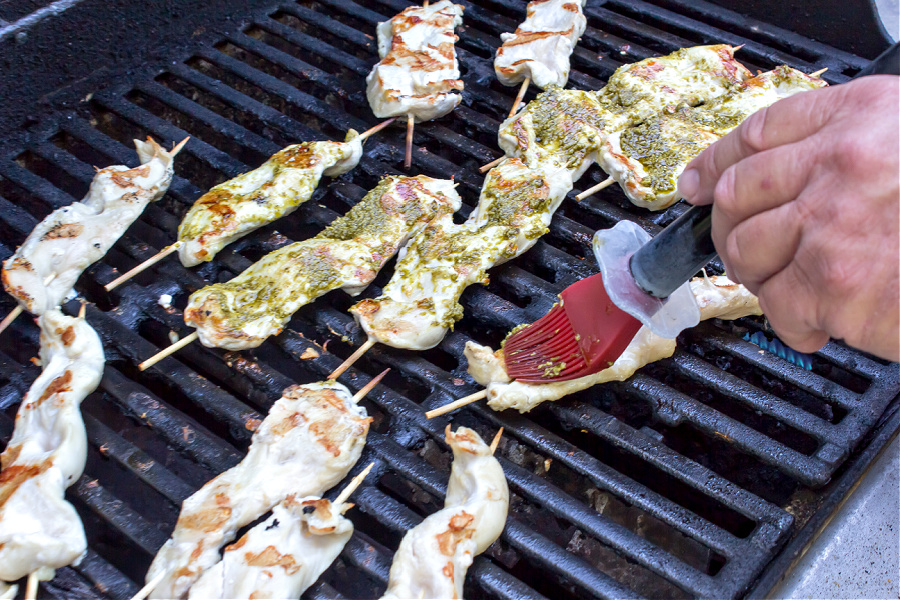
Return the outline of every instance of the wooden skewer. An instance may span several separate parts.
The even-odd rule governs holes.
[[[0,333],[6,329],[24,310],[21,305],[17,305],[0,323]]]
[[[159,584],[164,579],[168,572],[164,571],[156,576],[143,587],[139,590],[137,594],[130,599],[132,600],[142,600],[148,596]]]
[[[441,407],[432,410],[425,413],[427,419],[431,419],[438,416],[445,414],[466,405],[477,401],[487,397],[487,389],[478,392],[457,400]]]
[[[821,69],[810,74],[808,75],[811,77],[819,77],[827,71],[828,71],[828,67]]]
[[[373,127],[365,131],[359,135],[356,139],[361,141],[383,129],[395,121],[397,117],[392,117]]]
[[[411,157],[414,127],[415,121],[414,116],[410,114],[407,118],[406,148],[404,167],[408,170],[411,166]]]
[[[328,375],[327,379],[331,380],[336,379],[355,363],[370,348],[375,345],[376,341],[370,338],[348,357],[344,362]]]
[[[81,320],[84,320],[86,312],[86,302],[82,300],[81,306],[78,314],[77,318]]]
[[[494,160],[486,164],[479,168],[479,173],[484,173],[491,169],[497,165],[507,157],[502,155],[501,157]]]
[[[181,241],[177,241],[162,250],[152,257],[146,260],[104,286],[107,291],[112,290],[141,272],[145,270],[176,251],[185,243]]]
[[[156,354],[138,365],[139,370],[143,371],[159,362],[163,359],[176,352],[180,349],[198,339],[199,335],[197,331],[194,332]]]
[[[0,323],[0,334],[25,310],[21,305],[17,305]],[[44,279],[43,284],[45,287],[56,278],[57,274],[54,272],[49,275]]]
[[[505,428],[501,427],[493,439],[490,445],[491,454],[494,454],[499,444],[504,429]]]
[[[368,394],[384,377],[390,370],[390,368],[386,369],[373,379],[356,393],[352,398],[352,402],[356,403]]]
[[[376,462],[371,462],[365,469],[352,479],[345,489],[340,492],[336,499],[332,502],[332,506],[338,506],[346,501],[354,491],[358,488],[374,466]]]
[[[171,157],[176,156],[183,148],[189,140],[191,136],[188,136],[180,142],[175,146],[173,148],[169,153]]]
[[[39,580],[37,572],[34,572],[28,575],[26,586],[26,589],[24,597],[25,600],[34,600],[36,597],[38,588]]]
[[[509,118],[513,117],[516,113],[520,104],[522,101],[531,81],[530,77],[526,77],[522,83],[508,117]]]
[[[608,177],[607,179],[586,190],[575,196],[576,200],[580,201],[588,197],[613,184],[615,180],[611,177]]]

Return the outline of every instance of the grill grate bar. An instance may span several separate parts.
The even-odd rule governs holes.
[[[169,106],[206,124],[219,133],[237,141],[242,145],[249,147],[263,155],[268,156],[280,150],[281,146],[244,128],[208,109],[183,97],[155,81],[147,81],[138,85],[137,89],[163,102]]]

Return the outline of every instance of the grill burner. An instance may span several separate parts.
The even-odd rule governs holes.
[[[283,334],[250,352],[232,353],[192,345],[144,374],[135,365],[168,343],[169,330],[187,333],[179,311],[159,307],[158,296],[171,293],[177,308],[206,283],[227,280],[268,251],[314,234],[357,201],[386,173],[400,172],[404,134],[399,128],[369,140],[359,168],[324,186],[297,213],[230,246],[213,262],[191,271],[170,258],[110,294],[101,286],[171,242],[187,207],[207,188],[257,165],[286,144],[309,139],[342,139],[345,129],[374,125],[364,94],[364,78],[375,61],[374,26],[409,4],[399,0],[364,3],[325,0],[270,6],[227,35],[184,47],[160,69],[119,82],[86,82],[92,95],[76,110],[60,110],[10,138],[0,150],[0,258],[5,259],[47,212],[82,197],[94,173],[92,165],[137,164],[129,139],[149,134],[170,144],[190,134],[193,139],[179,157],[171,190],[81,280],[77,290],[91,302],[87,317],[103,339],[108,361],[101,387],[82,404],[90,443],[86,473],[67,493],[85,521],[91,551],[81,566],[63,569],[41,589],[50,596],[129,598],[139,587],[151,559],[174,525],[181,501],[210,478],[240,461],[253,427],[289,383],[321,380],[365,339],[346,310],[353,301],[337,291],[300,310]],[[511,512],[504,535],[470,570],[466,597],[734,597],[747,594],[763,572],[758,594],[764,595],[872,456],[898,427],[899,369],[833,342],[815,355],[811,373],[740,339],[765,327],[760,319],[743,319],[733,323],[706,323],[682,335],[675,356],[644,369],[626,382],[596,387],[523,416],[472,406],[451,417],[488,438],[501,426],[507,428],[498,454],[511,485]],[[375,472],[355,495],[355,537],[306,598],[375,597],[384,590],[392,554],[404,532],[443,504],[450,456],[442,440],[446,418],[427,421],[423,412],[475,391],[461,353],[467,339],[497,345],[511,327],[543,316],[561,289],[596,270],[588,257],[591,234],[626,217],[655,233],[685,210],[681,205],[655,215],[634,208],[612,187],[582,203],[566,200],[542,241],[520,258],[492,271],[489,286],[470,288],[463,300],[467,315],[437,349],[418,353],[375,347],[342,379],[355,391],[387,366],[393,371],[363,402],[374,422],[359,468],[375,460]],[[588,29],[573,56],[570,87],[597,89],[619,65],[700,43],[746,44],[739,56],[748,67],[766,69],[782,62],[808,72],[827,66],[830,83],[844,82],[868,61],[704,2],[588,0]],[[416,127],[413,172],[459,180],[466,217],[481,190],[477,167],[497,157],[496,132],[516,90],[497,83],[490,64],[501,31],[510,31],[524,15],[524,2],[485,0],[466,4],[465,23],[457,46],[466,89],[462,106],[446,118]],[[18,402],[36,376],[37,328],[19,318],[0,352],[0,440],[9,440]],[[391,273],[388,267],[365,294],[376,295]],[[587,188],[604,176],[595,168],[581,185]],[[4,295],[0,313],[14,306]],[[311,347],[320,357],[300,358]]]

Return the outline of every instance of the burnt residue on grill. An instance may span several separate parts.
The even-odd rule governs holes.
[[[451,459],[442,436],[447,422],[472,427],[487,439],[506,428],[497,453],[511,486],[510,518],[503,536],[470,569],[465,595],[472,598],[735,597],[745,594],[786,543],[803,538],[807,521],[818,523],[820,506],[834,505],[829,479],[839,476],[898,393],[898,368],[833,343],[815,355],[809,372],[742,340],[744,333],[769,332],[764,318],[709,322],[681,335],[677,353],[622,382],[597,386],[522,416],[475,405],[431,423],[423,412],[479,389],[467,374],[462,349],[469,339],[497,347],[511,327],[543,316],[563,288],[596,270],[590,251],[591,234],[627,217],[655,233],[685,210],[677,205],[657,215],[634,208],[615,187],[582,202],[565,201],[543,239],[523,256],[491,271],[488,285],[471,287],[462,298],[467,314],[437,348],[417,353],[376,346],[341,379],[355,391],[388,366],[392,371],[362,402],[373,421],[361,465],[375,461],[374,472],[354,497],[355,537],[306,598],[376,597],[384,590],[392,553],[405,531],[442,506]],[[101,262],[88,269],[76,288],[91,304],[86,315],[103,340],[108,362],[100,387],[82,405],[90,444],[86,474],[67,493],[84,520],[91,549],[82,564],[62,570],[41,589],[48,595],[128,598],[138,589],[154,552],[174,526],[181,501],[209,479],[239,461],[261,419],[286,385],[321,380],[365,339],[346,310],[356,301],[338,290],[301,309],[282,334],[251,351],[227,352],[194,344],[142,374],[135,365],[169,343],[169,332],[189,333],[180,316],[190,294],[210,282],[227,281],[267,252],[315,234],[361,199],[384,175],[402,173],[403,129],[392,127],[368,140],[360,166],[335,180],[328,179],[297,213],[235,242],[210,263],[188,271],[171,257],[109,294],[101,286],[173,241],[184,212],[207,188],[258,165],[282,146],[304,140],[342,139],[347,129],[375,125],[365,98],[364,78],[376,60],[375,25],[408,5],[403,0],[272,2],[220,31],[200,32],[172,48],[164,60],[114,78],[98,74],[65,92],[82,100],[0,140],[0,259],[10,255],[40,218],[84,194],[97,166],[137,163],[130,139],[151,135],[167,144],[193,137],[176,162],[176,177],[165,199],[152,205]],[[750,67],[764,69],[783,62],[808,72],[826,66],[831,83],[846,81],[866,60],[705,2],[587,0],[588,28],[572,58],[571,87],[599,88],[618,66],[683,46],[707,43],[745,44],[738,57]],[[413,172],[459,181],[465,217],[476,203],[482,180],[476,168],[500,155],[495,136],[516,91],[497,83],[490,62],[502,31],[511,31],[524,16],[524,1],[485,0],[467,5],[457,49],[467,92],[452,115],[416,127]],[[37,328],[22,317],[3,335],[18,342],[0,347],[0,439],[9,440],[18,402],[40,370],[29,361],[38,351]],[[363,295],[378,295],[393,271],[390,263]],[[584,189],[605,177],[595,168],[578,184]],[[158,305],[160,294],[173,296],[173,309]],[[0,312],[11,310],[12,301],[3,297]]]

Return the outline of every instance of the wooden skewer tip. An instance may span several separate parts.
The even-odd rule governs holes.
[[[84,320],[86,312],[86,302],[82,299],[81,304],[81,305],[77,318],[81,320]]]
[[[360,134],[357,138],[357,140],[364,140],[375,133],[383,129],[395,121],[398,117],[392,117],[374,126]]]
[[[373,346],[375,345],[376,341],[370,338],[355,351],[338,367],[328,375],[327,379],[331,380],[336,379],[355,363],[359,358]]]
[[[425,413],[427,419],[431,419],[435,417],[440,416],[461,407],[485,398],[487,397],[487,390],[485,389],[478,392],[457,400],[441,407],[432,410]]]
[[[615,180],[611,177],[608,177],[607,179],[586,190],[575,196],[576,200],[580,201],[588,197],[613,184]]]
[[[17,305],[0,323],[0,334],[21,314],[24,310],[21,305]]]
[[[352,401],[355,403],[365,397],[386,375],[390,370],[390,368],[388,368],[375,377],[355,394],[352,398]]]
[[[375,464],[374,460],[364,470],[354,477],[344,490],[342,490],[331,506],[338,506],[344,503],[361,484],[372,470]]]
[[[828,67],[821,69],[809,74],[810,77],[814,77],[818,78],[819,77],[827,71],[828,71]]]
[[[411,167],[412,151],[413,136],[415,120],[413,115],[411,113],[407,118],[406,148],[404,166],[407,170]]]
[[[167,574],[167,572],[163,571],[156,576],[143,587],[136,595],[131,598],[131,600],[142,600],[148,596],[149,596],[164,578]]]
[[[504,429],[505,428],[501,427],[496,434],[492,441],[490,445],[491,454],[494,454],[498,446],[503,433]]]
[[[514,102],[509,114],[507,118],[511,118],[517,113],[519,105],[522,101],[531,81],[530,77],[526,77],[523,81]]]
[[[491,169],[500,163],[506,156],[502,156],[484,165],[478,169],[480,173],[484,173]]]
[[[177,241],[159,252],[155,255],[136,266],[124,274],[115,279],[104,286],[107,291],[111,291],[126,281],[155,264],[164,258],[178,250],[185,243],[181,241]]]
[[[50,274],[44,279],[43,284],[45,286],[49,285],[57,276],[57,272],[54,272]]]
[[[191,137],[189,135],[176,145],[173,148],[169,153],[171,157],[176,156],[184,147]]]
[[[199,336],[198,332],[194,330],[194,332],[181,339],[177,342],[166,348],[138,365],[139,370],[143,371],[196,340]]]

